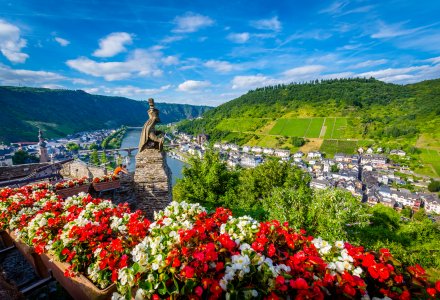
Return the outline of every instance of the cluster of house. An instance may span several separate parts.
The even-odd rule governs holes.
[[[307,169],[313,175],[311,186],[317,188],[338,187],[350,191],[353,195],[361,197],[362,200],[370,205],[375,205],[379,203],[399,210],[405,207],[408,207],[414,210],[424,207],[427,212],[432,212],[440,214],[440,201],[437,194],[431,193],[410,192],[409,190],[402,188],[393,188],[392,184],[404,185],[408,183],[415,186],[426,188],[429,182],[422,180],[415,182],[410,176],[406,181],[396,174],[396,171],[403,173],[407,171],[397,166],[389,163],[385,156],[374,154],[356,155],[336,154],[333,159],[324,159],[313,165],[312,169]],[[328,165],[337,167],[330,168],[330,173]],[[317,165],[322,165],[322,167],[317,167]]]
[[[255,167],[263,162],[266,156],[278,157],[283,161],[287,161],[309,173],[312,178],[310,186],[317,189],[323,189],[331,187],[345,189],[369,204],[374,205],[378,203],[398,209],[409,207],[414,210],[424,207],[426,211],[440,214],[440,201],[437,194],[429,193],[413,193],[405,189],[392,188],[393,184],[402,185],[409,184],[426,189],[429,182],[425,180],[416,181],[409,175],[406,180],[398,176],[396,172],[410,174],[410,171],[390,163],[380,147],[373,151],[372,147],[365,150],[359,147],[358,154],[352,155],[337,153],[332,159],[326,158],[320,151],[311,151],[306,154],[300,151],[291,154],[289,150],[246,146],[241,147],[237,145],[228,143],[216,143],[212,146],[218,150],[229,166]],[[182,133],[177,135],[177,141],[180,151],[202,157],[204,152],[207,138],[204,134],[196,137]],[[406,156],[406,153],[402,150],[391,150],[390,155]]]
[[[69,135],[65,138],[44,140],[44,147],[50,160],[63,160],[71,157],[72,155],[66,147],[67,144],[72,143],[78,144],[83,149],[88,149],[93,144],[100,145],[107,136],[115,131],[104,129],[95,131],[81,132]],[[42,141],[39,142],[17,142],[6,145],[0,144],[0,166],[9,166],[13,165],[12,158],[15,152],[22,149],[32,155],[40,156],[41,146]]]

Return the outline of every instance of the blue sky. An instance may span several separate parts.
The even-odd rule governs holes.
[[[440,1],[391,0],[387,1],[346,0],[326,1],[226,1],[68,0],[0,0],[0,84],[73,89],[81,89],[94,94],[121,96],[144,100],[152,96],[159,102],[217,105],[235,98],[253,88],[271,84],[308,81],[317,78],[366,77],[372,76],[384,81],[404,84],[440,77]]]

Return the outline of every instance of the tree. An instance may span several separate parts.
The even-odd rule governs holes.
[[[195,157],[190,158],[188,165],[183,168],[183,178],[178,180],[173,190],[173,196],[176,201],[186,201],[201,204],[208,208],[212,208],[223,205],[225,196],[227,192],[233,189],[237,182],[237,171],[228,170],[226,163],[220,160],[219,154],[211,150],[207,150],[202,160]]]
[[[90,143],[89,150],[98,150],[99,148],[99,147],[96,143],[92,143],[91,145]]]
[[[70,142],[66,144],[67,151],[68,150],[72,152],[77,152],[80,148],[80,146],[76,143]]]
[[[12,157],[13,164],[16,165],[31,163],[38,163],[39,161],[39,160],[34,154],[30,154],[26,151],[22,150],[17,150]]]
[[[440,181],[431,180],[431,181],[428,186],[428,190],[431,192],[439,192],[440,190]]]
[[[108,162],[108,159],[106,154],[104,150],[101,155],[100,163],[104,165]]]
[[[240,172],[239,183],[234,193],[228,195],[227,202],[228,206],[234,210],[239,214],[248,214],[259,219],[265,218],[270,208],[269,206],[264,206],[268,197],[270,197],[276,188],[290,188],[294,190],[302,190],[306,193],[312,193],[309,186],[310,176],[297,167],[293,167],[288,163],[284,162],[280,163],[277,159],[269,160],[255,168],[245,169]]]
[[[335,173],[339,172],[339,169],[337,165],[335,164],[333,165],[331,165],[331,172]]]
[[[290,141],[293,146],[295,147],[299,147],[303,146],[306,142],[303,137],[297,137],[293,136],[295,137],[291,137]]]
[[[93,150],[90,156],[90,162],[95,165],[99,165],[99,158],[97,150]]]

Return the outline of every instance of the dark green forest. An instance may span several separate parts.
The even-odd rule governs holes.
[[[137,101],[122,97],[111,97],[89,94],[81,90],[56,90],[40,88],[2,86],[0,90],[0,141],[6,142],[27,141],[37,141],[38,126],[44,131],[46,137],[59,137],[79,131],[118,127],[122,125],[133,126],[141,126],[148,118],[147,112],[148,106],[148,101]],[[162,123],[168,123],[190,118],[196,118],[210,108],[206,106],[198,106],[179,104],[157,103],[156,107],[160,110],[160,116]]]

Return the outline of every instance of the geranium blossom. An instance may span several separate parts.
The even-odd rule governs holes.
[[[150,224],[141,211],[131,212],[127,204],[114,205],[111,201],[93,198],[83,193],[64,200],[57,196],[47,184],[13,189],[0,189],[0,225],[3,230],[13,230],[22,241],[35,248],[36,253],[47,253],[70,265],[64,275],[71,276],[81,273],[103,289],[113,283],[117,284],[118,292],[113,295],[113,299],[156,299],[165,298],[216,299],[223,298],[252,299],[309,299],[340,298],[383,299],[440,298],[440,281],[433,285],[429,284],[428,276],[423,268],[417,265],[407,267],[401,266],[387,249],[381,249],[378,253],[369,251],[341,240],[332,242],[309,236],[303,230],[297,231],[287,224],[276,221],[259,222],[249,217],[233,217],[231,211],[222,207],[209,214],[201,205],[173,202],[162,211],[155,213],[154,222]]]

